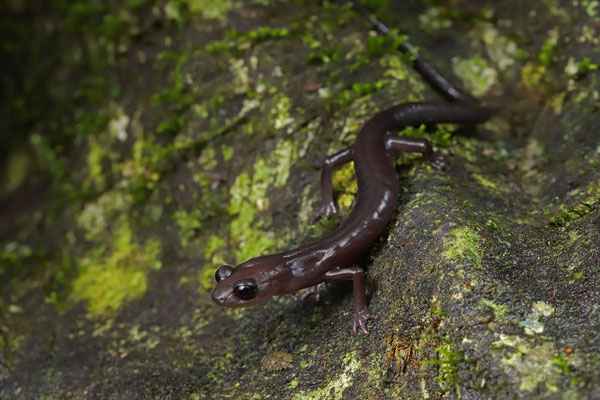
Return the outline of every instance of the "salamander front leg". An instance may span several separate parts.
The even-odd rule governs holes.
[[[349,147],[333,155],[328,157],[323,161],[321,173],[321,200],[316,202],[313,206],[317,209],[314,221],[318,220],[323,217],[328,215],[337,213],[337,208],[333,198],[332,178],[332,174],[335,169],[353,160],[354,155],[353,151],[353,147]]]
[[[391,135],[386,138],[386,149],[397,152],[419,152],[423,154],[424,158],[426,158],[435,169],[439,171],[445,171],[449,169],[450,161],[444,156],[442,154],[433,152],[431,144],[427,139],[417,139],[392,136]]]
[[[325,291],[326,290],[326,286],[325,282],[322,282],[318,284],[310,287],[309,287],[306,292],[302,293],[301,300],[304,301],[310,297],[311,295],[315,295],[315,299],[318,303],[319,302],[322,295]]]
[[[359,326],[364,334],[368,336],[367,322],[370,320],[375,320],[377,319],[376,315],[370,313],[367,307],[366,298],[365,277],[364,272],[360,267],[342,268],[337,267],[331,270],[325,274],[325,279],[334,280],[353,280],[353,294],[354,304],[353,329],[354,333],[356,336]]]

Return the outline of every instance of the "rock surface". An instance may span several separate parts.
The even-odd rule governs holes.
[[[134,0],[104,3],[85,1],[22,4],[14,1],[3,7],[6,59],[2,90],[9,94],[2,104],[3,128],[20,134],[4,140],[0,222],[0,399],[196,399],[597,398],[600,388],[600,49],[600,7],[597,1],[408,1],[397,4],[369,3],[386,23],[405,35],[448,77],[499,110],[485,126],[406,129],[402,134],[431,139],[452,161],[452,171],[442,175],[414,155],[399,156],[397,168],[402,189],[397,214],[385,235],[358,264],[367,270],[370,307],[379,317],[368,337],[351,335],[351,286],[332,283],[319,304],[285,295],[249,309],[221,310],[210,301],[214,270],[222,263],[236,264],[259,254],[292,248],[336,225],[335,219],[311,226],[312,204],[317,198],[320,161],[326,156],[351,144],[362,123],[379,110],[402,101],[440,100],[394,49],[394,40],[369,33],[370,25],[347,8],[315,1],[225,0]],[[334,175],[342,219],[351,209],[356,188],[351,166]]]

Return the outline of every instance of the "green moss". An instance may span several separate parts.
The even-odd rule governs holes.
[[[230,160],[233,155],[234,151],[233,147],[225,145],[222,146],[222,151],[224,159],[226,162]]]
[[[193,180],[198,188],[190,187],[182,183],[178,185],[178,190],[183,193],[191,191],[190,195],[197,201],[190,210],[181,206],[173,213],[173,217],[179,228],[179,233],[180,243],[183,248],[192,247],[198,245],[197,239],[206,239],[201,237],[202,230],[205,226],[205,222],[211,218],[225,213],[221,206],[224,194],[224,190],[216,190],[213,185],[215,184],[214,177],[206,171],[212,171],[217,168],[217,163],[215,150],[211,147],[206,147],[198,158],[198,163],[204,167],[193,175]]]
[[[12,192],[20,186],[26,178],[31,160],[28,153],[23,150],[18,150],[9,154],[4,173],[0,182],[0,196],[3,196]]]
[[[234,4],[231,0],[171,0],[166,3],[164,8],[167,18],[171,19],[181,26],[190,19],[195,16],[200,16],[209,19],[213,19],[224,22],[227,14],[230,11]]]
[[[224,39],[211,42],[195,50],[198,53],[204,53],[221,54],[230,57],[239,52],[247,49],[254,45],[267,40],[283,39],[290,35],[290,30],[287,28],[276,28],[268,26],[256,28],[246,32],[242,32],[232,29],[226,34]]]
[[[501,33],[493,24],[485,22],[477,25],[476,29],[480,32],[486,45],[486,52],[495,65],[500,71],[504,71],[515,63],[518,50],[517,46],[514,40],[501,34]]]
[[[398,81],[408,80],[411,89],[407,96],[408,96],[407,101],[414,101],[421,100],[421,94],[424,93],[426,86],[416,73],[411,68],[404,58],[396,53],[392,53],[390,54],[386,54],[379,62],[384,69],[383,75]]]
[[[581,79],[587,72],[594,71],[598,69],[598,64],[592,62],[589,58],[584,58],[581,62],[576,62],[574,57],[570,57],[565,68],[565,72],[571,77],[578,79]]]
[[[506,349],[500,361],[506,370],[511,373],[517,372],[517,376],[513,379],[521,391],[532,392],[541,385],[544,394],[547,396],[559,392],[559,381],[564,368],[559,368],[554,361],[556,357],[557,351],[552,341],[548,340],[541,344],[537,345],[534,339],[527,339],[514,335],[500,334],[497,341],[493,342],[493,346],[502,349]]]
[[[291,398],[295,400],[318,400],[323,399],[340,400],[344,398],[343,395],[344,390],[351,385],[355,374],[361,366],[361,363],[358,361],[356,352],[354,351],[349,353],[344,357],[343,364],[344,366],[342,371],[338,375],[334,377],[324,386],[318,389],[311,391],[302,391],[295,393]]]
[[[559,366],[562,370],[563,375],[568,376],[571,374],[571,369],[569,363],[569,362],[564,356],[560,355],[556,356],[552,361],[555,365]]]
[[[482,257],[481,240],[479,235],[475,231],[467,227],[462,228],[457,228],[451,231],[449,235],[444,238],[444,248],[443,255],[446,260],[462,264],[469,262],[479,269],[482,265]]]
[[[398,135],[403,137],[414,138],[422,138],[430,140],[435,146],[445,148],[450,146],[453,142],[452,131],[454,130],[450,124],[438,124],[435,131],[430,133],[426,131],[426,124],[422,124],[417,127],[409,126],[400,131]],[[421,155],[417,153],[413,153],[414,156],[421,157]]]
[[[493,311],[496,319],[499,320],[503,320],[506,312],[506,306],[497,304],[492,301],[488,299],[482,298],[479,302],[482,306],[491,308]]]
[[[547,68],[544,65],[532,62],[529,62],[521,67],[521,81],[526,87],[530,88],[534,88],[544,86],[547,84],[548,74]]]
[[[552,65],[555,61],[556,52],[559,38],[559,31],[556,27],[549,31],[549,36],[544,42],[541,47],[541,50],[539,54],[539,60],[544,66],[548,66]]]
[[[265,224],[264,220],[254,220],[259,211],[265,211],[269,204],[265,194],[267,188],[267,184],[260,172],[266,172],[262,169],[255,177],[251,178],[248,173],[244,172],[237,177],[235,182],[231,189],[232,200],[228,208],[229,213],[235,216],[230,225],[230,234],[236,245],[234,252],[237,260],[246,260],[252,257],[257,256],[273,246],[275,242],[274,234],[260,229]],[[254,165],[264,169],[264,164],[260,162]]]
[[[491,189],[496,189],[497,185],[480,174],[474,173],[472,175],[480,184],[486,188]]]
[[[552,225],[558,227],[562,227],[567,225],[574,220],[576,220],[586,215],[591,212],[594,208],[593,203],[586,202],[582,202],[579,206],[567,208],[563,205],[559,206],[562,211],[550,217],[548,221]],[[577,233],[575,231],[571,231],[570,234],[572,240],[576,240]]]
[[[173,215],[176,222],[179,227],[179,234],[180,242],[183,247],[187,247],[203,226],[202,222],[203,216],[201,210],[195,209],[189,213],[184,208],[179,208]]]
[[[569,243],[572,244],[573,244],[582,237],[582,234],[579,232],[575,230],[568,232],[569,239]]]
[[[147,275],[149,271],[158,269],[162,266],[159,259],[160,249],[160,243],[155,239],[149,239],[143,244],[135,241],[130,227],[125,223],[121,223],[120,227],[114,232],[114,240],[107,246],[102,246],[89,252],[80,262],[80,275],[74,280],[72,298],[78,301],[85,301],[90,313],[97,316],[104,315],[113,315],[125,302],[138,298],[145,293],[147,286]]]
[[[207,244],[204,249],[204,257],[205,259],[214,263],[215,261],[218,262],[222,260],[215,260],[213,257],[218,254],[218,251],[222,249],[225,245],[226,240],[219,235],[211,235],[207,242]]]
[[[88,139],[88,148],[87,160],[89,172],[89,185],[93,185],[95,188],[100,190],[104,188],[105,184],[105,177],[102,162],[107,154],[107,146],[100,144],[95,136],[90,136]]]
[[[232,8],[232,2],[228,0],[184,0],[188,7],[190,12],[195,14],[199,14],[207,18],[211,18],[215,19],[224,20],[228,11]]]
[[[66,174],[66,168],[63,161],[59,156],[55,148],[52,148],[46,139],[40,135],[34,133],[30,138],[31,144],[33,148],[40,166],[49,171],[53,179],[58,182],[62,182]]]
[[[458,374],[460,364],[464,362],[464,357],[461,351],[456,350],[453,343],[448,342],[435,348],[435,352],[439,355],[437,359],[430,359],[425,361],[426,364],[433,364],[439,366],[439,370],[437,380],[442,389],[447,390],[454,388],[460,393],[458,385],[461,379]]]
[[[239,263],[273,250],[277,247],[282,245],[285,239],[271,231],[262,229],[268,227],[270,215],[266,213],[270,204],[266,192],[271,188],[281,188],[287,181],[290,169],[297,157],[297,151],[292,141],[281,140],[267,158],[260,157],[254,162],[252,174],[245,171],[238,175],[230,190],[231,199],[227,211],[231,219],[228,232],[224,235],[229,238],[229,243],[216,234],[210,237],[204,250],[205,259],[210,262],[211,266],[204,269],[201,274],[202,287],[208,289],[212,287],[215,269],[227,261]],[[233,246],[233,258],[228,249]]]
[[[332,179],[334,186],[334,192],[341,193],[341,194],[337,196],[337,200],[340,214],[345,214],[351,209],[354,202],[357,190],[357,184],[354,169],[354,165],[352,162],[334,172]]]
[[[13,241],[0,244],[0,276],[12,269],[15,270],[21,268],[23,261],[33,254],[32,250],[29,246]]]
[[[294,122],[294,118],[292,118],[290,113],[291,105],[290,99],[286,96],[280,93],[275,96],[273,100],[275,104],[270,113],[269,118],[271,124],[275,130],[278,130],[289,125]]]
[[[588,15],[592,17],[597,17],[599,13],[600,7],[600,2],[596,0],[581,0],[581,4],[585,9]]]
[[[454,73],[464,81],[469,92],[478,97],[485,95],[493,86],[497,84],[497,71],[491,67],[486,60],[478,56],[476,56],[469,59],[464,59],[456,57],[452,59]]]
[[[450,28],[452,25],[452,19],[448,17],[450,17],[449,13],[442,13],[440,7],[429,7],[426,11],[418,16],[419,21],[422,28],[427,31],[434,32],[436,31]]]
[[[79,227],[84,229],[85,233],[85,238],[89,240],[104,239],[109,229],[110,224],[112,224],[117,217],[123,213],[128,212],[131,205],[131,200],[129,196],[119,191],[110,191],[102,194],[94,201],[88,202],[77,216],[76,220]]]
[[[531,311],[524,320],[519,323],[524,329],[525,334],[530,337],[522,337],[518,335],[498,334],[497,340],[492,343],[494,347],[501,350],[500,357],[500,362],[508,373],[517,372],[514,381],[522,391],[531,392],[541,389],[545,397],[559,392],[562,377],[570,376],[570,364],[577,362],[574,358],[567,359],[560,355],[555,346],[554,339],[542,336],[544,329],[541,319],[551,317],[555,311],[554,307],[541,301],[533,304]],[[566,398],[577,397],[574,392],[567,391]]]
[[[399,35],[397,30],[392,29],[387,35],[372,34],[368,37],[365,46],[366,54],[371,58],[377,58],[385,55],[394,57],[398,55],[397,49],[400,44],[408,39],[408,36],[404,35]]]
[[[69,296],[72,286],[72,281],[77,274],[77,267],[74,262],[72,255],[68,251],[63,250],[59,259],[52,260],[45,265],[45,270],[51,275],[47,287],[49,291],[48,295],[44,299],[44,303],[52,305],[59,314],[62,314],[70,309],[73,303],[69,300]],[[69,242],[74,243],[74,239],[71,232],[67,234]]]

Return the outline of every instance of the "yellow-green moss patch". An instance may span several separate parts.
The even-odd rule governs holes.
[[[113,242],[106,246],[102,246],[89,252],[80,262],[80,275],[74,280],[72,296],[75,300],[84,301],[90,313],[97,316],[104,315],[112,316],[125,302],[138,298],[144,294],[147,288],[147,274],[152,270],[161,268],[161,263],[158,257],[161,249],[158,240],[151,239],[142,244],[134,240],[130,227],[126,224],[122,224],[115,233]]]
[[[343,391],[352,384],[354,373],[362,366],[356,357],[356,352],[352,352],[347,354],[343,361],[344,367],[343,371],[324,386],[311,392],[300,392],[295,394],[291,399],[298,400],[312,400],[329,399],[334,400],[343,399]]]
[[[453,229],[449,235],[444,238],[444,248],[443,255],[446,260],[462,264],[470,262],[477,267],[481,267],[482,263],[482,259],[481,240],[478,234],[472,229],[467,227]]]

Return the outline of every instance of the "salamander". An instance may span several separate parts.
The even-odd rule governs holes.
[[[353,160],[358,186],[355,205],[347,219],[336,229],[324,237],[295,249],[275,254],[260,256],[244,262],[236,267],[223,265],[216,272],[215,277],[218,284],[211,296],[217,304],[227,307],[244,307],[253,305],[277,295],[294,293],[305,288],[309,288],[302,298],[314,295],[319,300],[326,281],[349,280],[353,282],[354,313],[353,320],[353,330],[355,335],[360,327],[365,335],[370,334],[366,323],[377,318],[367,307],[364,270],[351,264],[366,252],[382,233],[395,212],[399,188],[393,152],[420,152],[437,170],[444,170],[448,164],[448,159],[434,152],[428,140],[399,137],[393,133],[406,127],[442,123],[481,123],[488,119],[491,113],[489,109],[481,106],[473,97],[455,88],[427,63],[407,41],[400,45],[400,50],[412,52],[414,66],[431,85],[453,103],[413,102],[396,105],[378,113],[367,121],[358,133],[355,144],[325,159],[322,166],[320,191],[322,200],[318,212],[319,216],[337,213],[332,191],[332,173],[334,169]]]

